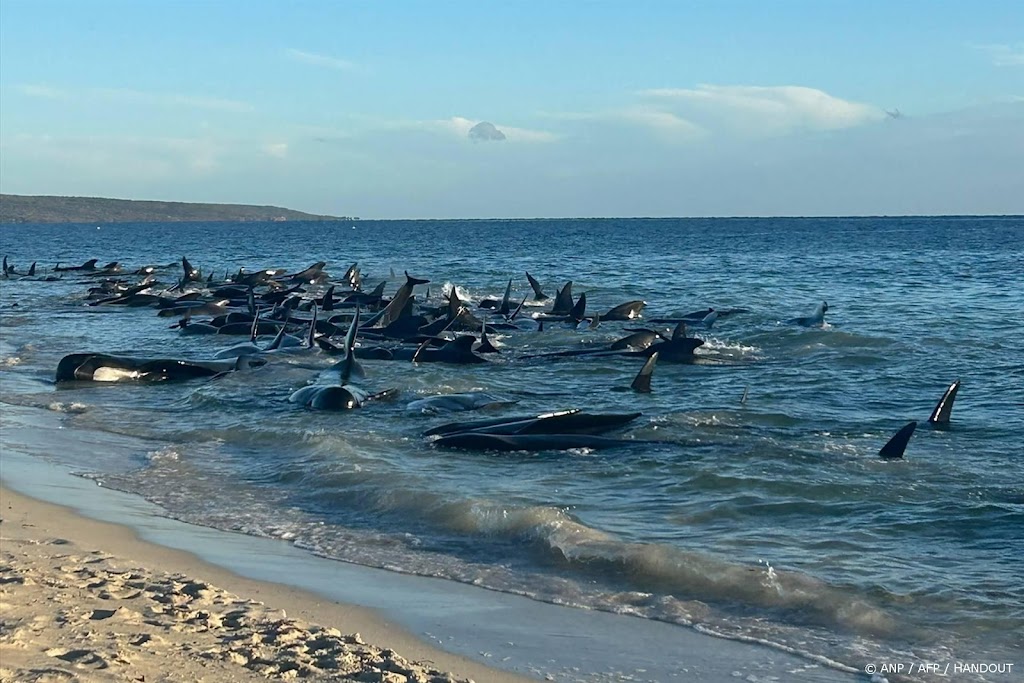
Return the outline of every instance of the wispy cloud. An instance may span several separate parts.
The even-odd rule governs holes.
[[[660,108],[643,105],[636,105],[620,109],[591,112],[567,112],[548,114],[549,117],[566,121],[584,121],[606,123],[624,124],[643,128],[665,140],[676,142],[684,142],[694,140],[705,136],[707,131],[694,123],[671,112]]]
[[[169,93],[120,88],[58,88],[40,84],[24,84],[17,87],[25,95],[38,98],[89,101],[102,101],[137,104],[147,106],[174,107],[243,113],[254,111],[254,107],[246,102],[222,98],[178,93]]]
[[[778,86],[716,85],[703,84],[690,88],[663,88],[642,90],[632,94],[640,100],[618,108],[586,112],[545,113],[548,118],[562,121],[636,127],[666,143],[687,144],[722,135],[751,138],[779,136],[804,131],[839,130],[885,119],[887,115],[882,108],[843,99],[814,88],[799,86]]]
[[[130,180],[174,178],[184,174],[205,176],[217,170],[225,157],[231,153],[229,145],[221,140],[193,137],[83,136],[58,136],[44,134],[40,135],[20,135],[4,142],[8,153],[18,155],[29,154],[35,159],[57,164],[65,169],[97,176],[114,176]]]
[[[288,156],[289,144],[285,142],[280,142],[276,143],[268,143],[263,146],[263,150],[266,155],[276,158],[283,159]]]
[[[1019,67],[1024,66],[1024,43],[1019,43],[1015,44],[970,44],[970,47],[988,54],[992,61],[993,65],[1000,67]]]
[[[355,63],[350,61],[330,56],[294,49],[286,49],[285,54],[289,59],[310,65],[342,71],[354,71],[357,67]]]
[[[668,109],[687,118],[705,122],[708,127],[726,126],[752,133],[775,133],[792,131],[797,129],[830,130],[848,128],[883,119],[885,115],[883,110],[874,106],[842,99],[815,88],[800,86],[730,86],[702,84],[694,88],[663,88],[640,91],[640,96],[662,102]]]
[[[67,91],[40,84],[23,84],[16,87],[26,96],[48,99],[70,99]]]

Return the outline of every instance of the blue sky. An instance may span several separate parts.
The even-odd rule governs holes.
[[[0,190],[6,193],[273,204],[314,212],[377,218],[1024,213],[1024,3],[839,0],[682,2],[345,2],[0,0]]]

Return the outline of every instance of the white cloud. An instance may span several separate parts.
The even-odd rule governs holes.
[[[40,84],[23,84],[16,87],[24,94],[31,97],[50,99],[69,99],[69,94],[67,91]]]
[[[643,105],[637,105],[626,108],[593,112],[574,112],[548,113],[548,117],[565,121],[577,121],[634,125],[646,129],[661,139],[676,142],[683,142],[695,140],[705,136],[707,131],[700,126],[665,109]]]
[[[818,89],[800,86],[729,86],[702,84],[694,88],[666,88],[641,91],[640,95],[663,103],[666,108],[686,118],[704,122],[705,127],[714,128],[725,127],[752,134],[777,134],[801,129],[810,130],[833,130],[849,128],[885,118],[884,110],[874,106],[841,99]]]
[[[111,136],[58,136],[43,134],[39,135],[20,135],[4,142],[5,152],[14,157],[30,156],[34,161],[53,164],[71,173],[78,173],[97,178],[117,178],[132,182],[143,180],[164,180],[178,177],[184,174],[204,176],[220,168],[223,160],[231,151],[223,141],[206,138]]]
[[[284,52],[290,59],[307,64],[342,71],[352,71],[356,69],[356,64],[350,61],[320,54],[308,52],[296,49],[289,49]]]
[[[282,142],[280,143],[269,143],[263,146],[263,151],[269,156],[282,159],[287,157],[289,148],[288,143]]]
[[[1018,43],[1014,45],[1006,44],[973,44],[969,46],[975,49],[987,53],[991,58],[993,65],[1000,67],[1005,67],[1024,66],[1024,44]]]
[[[482,121],[456,116],[447,119],[409,122],[398,126],[415,128],[434,132],[447,133],[463,140],[469,140],[469,131]],[[555,142],[559,137],[552,132],[513,127],[498,123],[493,123],[496,128],[505,135],[506,140],[513,142],[538,143]]]
[[[36,98],[128,103],[147,106],[176,107],[241,113],[254,111],[254,107],[246,102],[222,98],[176,93],[165,93],[122,88],[98,88],[62,89],[40,84],[25,84],[17,87],[23,94]]]

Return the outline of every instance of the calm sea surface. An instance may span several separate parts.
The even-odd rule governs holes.
[[[944,218],[495,220],[328,223],[1,226],[1,250],[22,274],[36,260],[41,274],[91,258],[137,266],[159,264],[162,283],[174,284],[182,255],[206,273],[281,267],[293,272],[321,259],[335,278],[358,261],[368,290],[384,278],[390,296],[408,273],[428,279],[431,301],[453,284],[468,302],[501,295],[509,278],[517,301],[530,291],[523,272],[536,275],[550,295],[568,279],[596,313],[634,298],[647,301],[645,317],[669,317],[708,307],[747,309],[695,333],[706,341],[693,365],[659,364],[650,396],[610,390],[628,386],[640,363],[634,358],[523,359],[528,354],[599,346],[619,338],[635,323],[610,322],[580,330],[530,324],[496,338],[503,352],[486,365],[464,366],[367,361],[367,389],[399,388],[399,398],[344,413],[307,412],[286,400],[332,361],[318,355],[274,358],[266,367],[206,382],[54,387],[58,359],[73,351],[206,359],[240,338],[180,335],[153,308],[86,307],[86,293],[96,279],[69,273],[57,282],[13,278],[0,282],[2,403],[59,411],[84,444],[79,452],[41,454],[108,486],[143,495],[188,522],[286,539],[323,557],[465,582],[567,605],[632,614],[729,636],[756,639],[852,667],[897,657],[904,661],[1015,662],[1024,671],[1024,325],[1024,219],[1018,217]],[[420,433],[444,421],[571,408],[644,413],[626,438],[660,441],[596,452],[498,454],[435,450]],[[406,404],[430,394],[482,390],[518,403],[513,407],[452,416],[411,411]],[[903,461],[882,462],[876,452],[894,431],[913,418],[922,421]],[[935,430],[924,421],[946,387],[958,377],[963,382],[949,429]],[[822,299],[830,304],[825,328],[801,328],[784,321],[810,313]],[[105,443],[130,443],[131,449],[104,449]]]

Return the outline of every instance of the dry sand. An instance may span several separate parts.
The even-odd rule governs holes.
[[[242,578],[184,553],[141,541],[129,529],[84,518],[66,509],[0,489],[0,682],[99,681],[161,681],[346,680],[394,683],[472,680],[505,683],[532,681],[434,648],[362,608],[334,603],[290,587]]]

